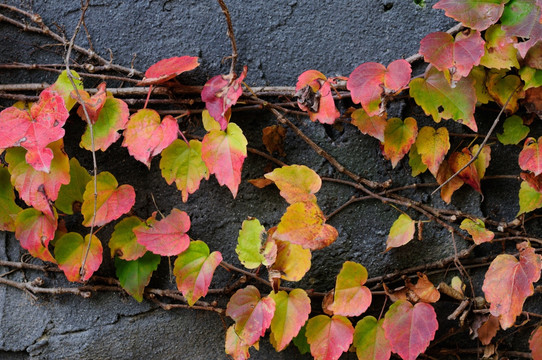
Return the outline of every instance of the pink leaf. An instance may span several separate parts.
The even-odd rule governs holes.
[[[147,224],[142,224],[134,228],[133,231],[136,236],[138,242],[152,252],[164,256],[173,256],[179,254],[188,248],[190,241],[187,233],[190,228],[190,219],[187,213],[178,209],[174,208],[168,216],[159,221],[155,219],[156,212],[151,218],[147,219]]]
[[[337,360],[344,352],[348,351],[353,339],[354,328],[347,317],[336,315],[331,318],[325,315],[319,315],[307,321],[305,334],[310,345],[311,353],[316,360]]]
[[[247,67],[245,66],[241,75],[237,78],[235,78],[235,74],[223,75],[218,75],[207,81],[201,93],[202,100],[206,103],[206,108],[214,119],[219,122],[222,130],[225,130],[228,124],[228,120],[226,118],[226,112],[235,104],[242,93],[242,89],[241,85],[247,73]]]
[[[50,143],[60,139],[64,136],[64,129],[62,128],[69,115],[64,104],[62,96],[52,90],[46,89],[40,95],[39,101],[31,106],[30,111],[17,109],[19,108],[10,107],[0,112],[0,149],[3,149],[16,146],[21,146],[28,150],[26,154],[26,162],[32,166],[37,171],[49,172],[51,162],[53,158],[53,153],[51,149],[47,147]]]
[[[310,118],[313,122],[317,120],[325,124],[333,124],[335,120],[341,115],[336,109],[329,81],[321,72],[314,70],[308,70],[301,74],[296,85],[296,95],[298,98],[298,106],[303,110],[308,112]]]
[[[57,226],[56,218],[52,218],[33,208],[29,208],[20,212],[17,216],[15,222],[15,236],[20,242],[22,247],[30,252],[31,255],[45,261],[56,262],[48,248],[48,244],[54,237]]]
[[[161,60],[149,67],[145,73],[145,78],[136,85],[142,86],[158,84],[165,82],[184,72],[192,70],[199,66],[198,57],[184,56],[179,57],[174,57]]]
[[[361,103],[368,116],[374,116],[384,112],[386,110],[381,108],[381,99],[383,95],[392,94],[399,92],[407,86],[410,80],[411,70],[410,64],[404,60],[397,60],[389,64],[387,69],[381,64],[373,62],[364,63],[357,67],[352,73],[347,83],[347,89],[351,91],[352,99],[354,103]]]
[[[161,151],[170,145],[177,137],[179,129],[176,119],[171,116],[167,115],[160,122],[160,116],[155,110],[147,109],[142,109],[131,116],[124,132],[124,140],[122,146],[127,147],[130,154],[136,159],[142,162],[150,168],[150,162],[152,157],[161,153]]]

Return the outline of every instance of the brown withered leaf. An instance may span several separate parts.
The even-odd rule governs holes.
[[[489,315],[489,318],[479,327],[478,332],[478,337],[483,345],[490,345],[491,341],[496,334],[500,328],[499,321],[498,317],[492,316],[494,315]]]
[[[279,125],[274,125],[266,127],[262,130],[262,140],[268,152],[271,154],[276,151],[281,157],[287,156],[284,150],[284,141],[286,134],[286,128]]]

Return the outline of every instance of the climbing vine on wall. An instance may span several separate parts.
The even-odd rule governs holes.
[[[443,202],[453,203],[453,193],[465,184],[483,195],[482,180],[492,160],[491,146],[486,143],[502,117],[504,131],[496,136],[504,146],[524,144],[517,161],[522,170],[518,219],[506,224],[458,212],[452,214],[396,194],[389,182],[377,183],[354,174],[307,137],[286,116],[286,108],[263,100],[244,82],[248,69],[236,72],[237,49],[229,12],[223,1],[218,1],[226,16],[233,51],[231,72],[210,78],[200,92],[206,109],[202,113],[203,139],[181,132],[177,117],[161,114],[148,106],[153,88],[173,86],[172,79],[199,66],[199,58],[185,55],[161,60],[149,68],[136,85],[149,88],[144,107],[130,114],[127,103],[108,90],[106,81],[88,93],[79,74],[69,68],[72,37],[64,69],[55,83],[41,92],[36,102],[18,102],[0,112],[0,148],[4,155],[0,173],[0,230],[14,232],[22,247],[34,257],[56,265],[71,282],[87,282],[101,266],[104,255],[113,257],[119,285],[139,302],[150,293],[145,289],[163,257],[176,257],[171,270],[183,301],[195,309],[213,307],[200,301],[207,295],[215,270],[221,266],[268,285],[266,290],[238,282],[225,310],[214,308],[234,320],[225,335],[225,352],[235,359],[246,359],[268,330],[272,346],[279,352],[293,342],[302,351],[308,350],[315,359],[338,359],[344,351],[354,350],[359,359],[389,360],[392,351],[405,360],[413,360],[427,350],[439,326],[433,305],[444,295],[461,302],[453,319],[486,314],[473,329],[483,346],[491,344],[498,331],[516,326],[526,299],[533,294],[542,270],[541,239],[529,237],[516,230],[525,214],[542,207],[542,138],[529,137],[530,124],[542,118],[542,22],[542,4],[537,0],[442,0],[433,6],[463,24],[454,31],[430,33],[421,40],[419,54],[410,59],[398,59],[387,65],[371,62],[361,64],[347,77],[329,77],[314,69],[300,74],[294,91],[298,106],[312,122],[331,125],[346,116],[363,134],[379,139],[382,156],[395,168],[400,161],[409,163],[414,178],[427,171],[435,178]],[[84,150],[105,152],[121,138],[130,155],[150,168],[152,158],[160,156],[159,168],[166,183],[176,185],[185,203],[211,175],[236,198],[249,145],[232,111],[242,95],[274,114],[279,124],[264,129],[263,141],[270,154],[282,152],[287,127],[353,181],[349,183],[369,197],[395,207],[400,213],[390,228],[385,251],[395,251],[421,234],[424,222],[433,222],[447,230],[472,244],[468,251],[447,260],[458,267],[462,276],[436,286],[420,271],[416,280],[406,276],[404,287],[390,290],[381,277],[380,283],[392,304],[378,318],[363,315],[372,303],[374,288],[366,287],[369,275],[364,265],[346,260],[336,278],[335,287],[324,294],[321,306],[315,303],[314,291],[280,286],[282,281],[299,282],[310,269],[312,253],[333,244],[339,235],[317,203],[322,178],[305,164],[284,164],[249,182],[258,187],[276,186],[288,206],[278,223],[267,229],[248,214],[239,231],[235,252],[246,271],[224,262],[221,253],[190,237],[190,213],[175,208],[163,215],[158,208],[147,220],[131,213],[137,194],[131,184],[119,184],[113,173],[82,168],[77,158],[69,158],[63,149],[64,125],[70,114],[80,117],[88,126],[79,143]],[[477,295],[459,261],[482,243],[517,239],[517,253],[496,255],[486,272],[481,293]],[[453,120],[476,134],[478,126],[475,116],[478,106],[493,102],[501,108],[488,133],[462,149],[452,149],[446,121]],[[436,124],[420,127],[416,118],[387,117],[387,107],[399,97],[409,96]],[[528,343],[534,359],[542,359],[542,327],[537,324]],[[63,218],[81,212],[87,233],[68,232]],[[339,91],[341,97],[350,97],[355,106],[342,115],[335,105]],[[411,64],[422,59],[428,64],[424,73],[413,78]],[[111,239],[101,239],[98,229],[114,222]],[[37,16],[33,18],[40,30],[48,29]],[[111,253],[103,255],[103,242],[107,240]],[[4,4],[8,10],[32,15]],[[35,292],[35,284],[25,288]],[[267,279],[260,277],[267,270]]]

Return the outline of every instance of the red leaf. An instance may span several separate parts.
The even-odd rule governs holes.
[[[425,61],[430,63],[443,72],[449,70],[453,80],[457,80],[468,75],[473,67],[479,64],[481,59],[485,52],[484,45],[485,43],[479,31],[472,31],[466,34],[462,32],[457,34],[455,40],[450,34],[443,32],[435,32],[428,35],[421,40],[419,53],[424,56]]]
[[[529,342],[529,349],[531,350],[532,354],[533,360],[542,360],[542,326],[538,326],[538,327],[531,335]]]
[[[527,170],[533,172],[535,176],[537,176],[542,173],[542,150],[538,144],[542,141],[542,137],[539,138],[538,141],[534,138],[530,137],[525,140],[523,148],[519,155],[519,164],[522,170]]]
[[[475,163],[473,162],[466,168],[457,175],[459,178],[469,185],[475,190],[480,193],[481,193],[480,177],[477,170]],[[471,151],[467,148],[463,148],[462,153],[456,152],[452,153],[448,161],[448,162],[453,173],[457,173],[461,168],[471,160],[472,156]]]
[[[248,346],[252,345],[258,341],[260,337],[264,336],[266,329],[270,326],[275,310],[275,301],[270,297],[261,298],[260,293],[256,287],[249,285],[246,288],[238,290],[230,299],[227,306],[226,315],[232,318],[235,322],[235,331],[242,341]]]
[[[19,193],[19,197],[31,206],[51,217],[54,217],[51,201],[56,201],[61,185],[70,183],[70,175],[69,171],[70,167],[68,157],[63,149],[63,140],[58,140],[47,146],[53,155],[49,173],[38,171],[26,163],[25,156],[26,150],[19,148],[11,148],[6,151],[6,159],[11,176],[11,181]]]
[[[222,130],[225,130],[228,124],[228,120],[226,118],[226,111],[235,105],[243,90],[241,86],[244,79],[247,73],[247,67],[245,66],[241,75],[237,78],[235,78],[235,74],[223,75],[218,75],[207,81],[201,93],[202,100],[206,103],[206,108],[214,119],[219,122]]]
[[[387,114],[372,116],[368,116],[364,109],[358,109],[353,112],[351,116],[352,120],[352,124],[356,126],[363,133],[371,136],[377,139],[383,143],[384,141],[384,132],[387,122]]]
[[[91,241],[90,236],[86,235],[84,239],[80,234],[71,232],[62,236],[55,244],[55,257],[58,263],[59,268],[63,270],[68,280],[73,282],[78,281],[84,282],[88,280],[99,267],[102,261],[102,255],[103,249],[100,241],[94,234]],[[82,276],[80,271],[88,248],[89,249]]]
[[[30,111],[17,109],[19,108],[10,107],[0,112],[0,149],[3,149],[16,146],[21,146],[28,150],[26,154],[26,162],[32,166],[37,171],[49,172],[51,162],[53,158],[53,153],[51,149],[47,147],[50,143],[60,139],[64,136],[64,130],[62,127],[67,119],[69,114],[65,107],[63,98],[56,92],[46,89],[40,95],[39,101],[31,106]]]
[[[176,139],[179,129],[176,119],[171,116],[167,115],[160,122],[160,116],[155,110],[149,109],[142,109],[131,116],[124,132],[124,139],[122,146],[127,147],[130,154],[136,159],[142,162],[150,168],[150,162],[152,157],[159,154]]]
[[[311,353],[316,360],[337,360],[344,352],[348,351],[353,339],[354,328],[349,320],[345,316],[336,315],[331,318],[325,315],[319,315],[312,318],[307,322],[305,335],[310,346]]]
[[[49,242],[54,238],[57,225],[56,218],[50,217],[33,208],[29,208],[20,212],[17,216],[15,222],[15,236],[20,242],[22,247],[30,252],[31,255],[45,261],[56,262],[51,253],[49,252],[48,247]]]
[[[165,82],[179,75],[184,72],[192,70],[199,66],[198,57],[184,56],[179,57],[174,57],[161,60],[149,67],[145,73],[145,77],[136,85],[143,86],[158,84]]]
[[[534,293],[533,283],[539,280],[542,267],[542,256],[535,253],[533,248],[526,242],[516,245],[520,253],[519,262],[514,256],[506,254],[499,255],[494,259],[486,273],[484,283],[482,289],[483,290],[487,301],[491,304],[490,309],[491,314],[498,317],[502,328],[506,329],[510,327],[514,324],[516,318],[522,311],[523,304],[526,298]]]
[[[81,99],[85,106],[85,109],[89,117],[89,120],[94,124],[98,118],[99,114],[105,103],[107,95],[106,90],[106,83],[104,82],[98,86],[98,91],[91,97],[86,91],[82,90],[78,90],[79,95]],[[78,115],[86,122],[86,116],[81,103],[77,111]],[[74,99],[80,102],[74,90],[71,95]]]
[[[491,25],[497,22],[503,13],[504,5],[510,0],[441,0],[432,8],[445,10],[445,14],[449,17],[453,18],[467,27],[481,31],[486,29]]]
[[[96,211],[94,222],[94,226],[101,226],[117,219],[131,209],[135,202],[135,193],[134,188],[130,185],[124,185],[118,186],[118,182],[112,174],[108,172],[102,172],[97,175],[97,188]],[[89,181],[86,186],[83,196],[83,203],[80,212],[84,215],[83,226],[91,227],[94,215],[94,181]]]
[[[315,70],[308,70],[301,74],[296,85],[296,95],[298,98],[298,105],[301,110],[308,112],[310,118],[313,122],[317,120],[325,124],[333,124],[340,114],[336,108],[333,97],[329,80],[320,72]]]
[[[413,306],[411,303],[405,300],[400,300],[391,305],[385,316],[383,326],[386,337],[390,343],[392,351],[396,353],[404,360],[415,360],[420,353],[424,352],[433,338],[438,327],[438,323],[434,309],[431,305],[421,302]]]
[[[202,142],[202,158],[210,173],[214,174],[220,185],[226,185],[230,190],[235,198],[241,181],[241,173],[244,160],[247,155],[247,141],[243,134],[242,130],[234,123],[229,123],[225,131],[215,129],[206,134]]]
[[[347,89],[351,91],[352,99],[354,103],[360,103],[369,116],[373,116],[381,113],[385,110],[380,108],[382,94],[391,94],[399,92],[407,86],[410,80],[411,70],[410,64],[406,61],[401,59],[393,62],[389,64],[387,69],[381,64],[373,62],[364,63],[357,67],[351,74],[347,84]]]
[[[146,224],[142,224],[134,228],[133,231],[136,236],[138,243],[144,246],[151,252],[164,256],[172,256],[177,255],[187,249],[190,243],[189,236],[186,234],[190,228],[190,219],[187,213],[178,209],[173,208],[170,214],[161,220],[157,221],[155,217],[156,213],[146,221]]]

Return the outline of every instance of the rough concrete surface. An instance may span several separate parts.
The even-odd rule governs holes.
[[[327,75],[348,75],[357,65],[367,61],[386,63],[417,53],[421,39],[430,32],[449,29],[455,23],[431,7],[436,1],[430,0],[424,8],[409,0],[342,0],[338,1],[254,0],[227,0],[234,25],[241,65],[247,65],[249,70],[246,82],[251,85],[293,86],[299,74],[308,69],[317,69]],[[163,311],[149,301],[138,303],[126,294],[98,293],[88,300],[68,295],[42,296],[36,301],[17,289],[0,286],[0,359],[225,359],[224,346],[225,327],[220,317],[214,313],[185,310]],[[85,20],[95,51],[107,58],[110,48],[115,62],[141,71],[162,58],[184,55],[200,56],[202,66],[179,79],[184,83],[201,85],[210,77],[228,71],[230,62],[221,60],[231,54],[222,13],[215,0],[116,1],[93,0]],[[151,199],[152,193],[161,211],[167,214],[174,207],[189,212],[192,221],[190,237],[205,240],[211,250],[221,251],[226,261],[240,266],[234,249],[241,223],[248,216],[257,217],[266,228],[276,225],[287,207],[275,188],[256,189],[245,180],[261,177],[266,171],[267,161],[251,153],[246,160],[238,196],[234,201],[230,192],[212,177],[184,204],[179,192],[161,177],[157,157],[149,170],[131,157],[118,141],[104,154],[98,153],[99,170],[112,172],[121,184],[130,183],[138,190],[134,213],[143,218],[148,217],[155,209]],[[422,242],[413,242],[396,251],[383,252],[389,228],[398,215],[398,211],[375,200],[352,205],[329,221],[339,232],[339,239],[328,248],[314,253],[311,270],[297,286],[323,291],[331,289],[343,261],[354,260],[366,266],[371,277],[399,269],[431,262],[455,254],[449,234],[437,226],[426,225]],[[379,182],[392,178],[395,185],[419,182],[433,182],[431,176],[413,179],[406,159],[394,169],[382,157],[376,140],[363,135],[351,125],[342,130],[330,129],[302,118],[292,120],[312,139],[354,172]],[[519,182],[484,182],[484,201],[472,190],[464,188],[454,194],[452,206],[478,216],[489,215],[509,222],[518,211],[517,198]],[[51,43],[50,39],[31,35],[0,21],[0,63],[60,63],[64,60],[56,47],[39,47]],[[21,1],[12,0],[7,3],[34,9],[48,25],[57,24],[70,37],[80,15],[78,0],[60,1],[49,0]],[[324,176],[339,176],[333,168],[290,131],[287,136],[284,161],[290,164],[305,164]],[[262,150],[261,129],[275,122],[267,113],[236,113],[233,119],[242,129],[251,147]],[[317,201],[327,215],[358,192],[345,186],[324,182]],[[67,122],[66,153],[77,157],[84,167],[91,168],[91,154],[78,147],[84,124],[74,118]],[[0,71],[0,84],[53,81],[56,75],[33,71]],[[309,359],[292,346],[277,354],[266,337],[260,343],[260,351],[250,350],[253,359]],[[488,174],[517,174],[517,152],[494,145],[494,152],[510,159],[490,166]],[[0,259],[18,261],[23,252],[13,234],[0,234]],[[8,276],[15,281],[43,277],[47,286],[70,286],[59,273],[42,274],[27,271]],[[113,229],[108,225],[99,233],[104,245],[104,261],[99,275],[114,275],[114,267],[106,243]],[[454,310],[455,302],[444,300],[437,305],[442,336],[454,324],[444,318]],[[150,285],[174,288],[169,280],[167,260],[163,260]],[[403,104],[399,116],[414,115],[422,125],[432,123],[412,104]],[[406,194],[414,199],[444,207],[440,199],[418,189]],[[528,333],[522,332],[511,338],[510,348],[525,351]],[[211,287],[225,286],[231,275],[219,267]],[[538,295],[527,300],[525,308],[540,311],[542,298]],[[489,127],[492,114],[479,120],[482,134]],[[382,301],[377,298],[369,312],[378,317]],[[483,274],[473,270],[472,275],[479,292]],[[500,251],[495,247],[482,247],[476,255]],[[431,279],[436,282],[450,278],[450,274],[440,274]],[[477,343],[464,337],[460,340],[472,349]],[[77,44],[88,46],[85,34],[80,34]],[[529,229],[536,233],[540,222],[532,221]],[[447,124],[457,133],[465,130],[459,125]],[[219,305],[225,308],[228,298],[217,298]],[[471,245],[459,240],[458,251]],[[91,79],[86,82],[88,88],[99,82]],[[355,359],[351,352],[340,359]]]

